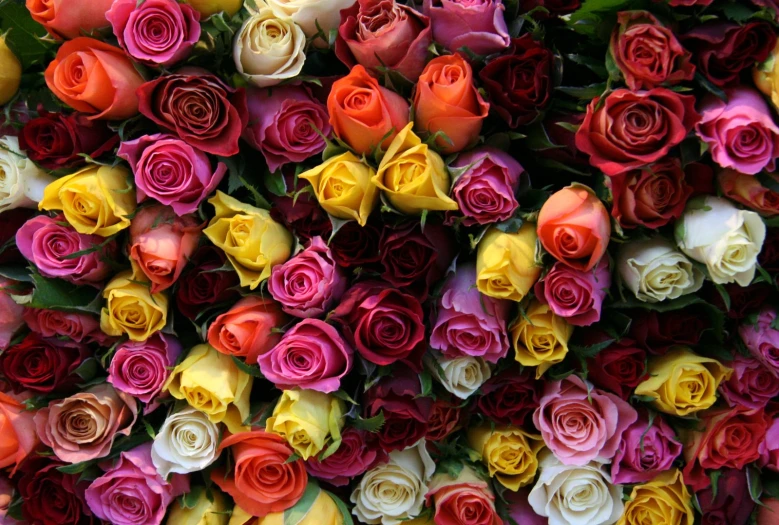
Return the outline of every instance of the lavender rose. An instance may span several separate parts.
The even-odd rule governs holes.
[[[682,452],[682,444],[676,440],[674,430],[660,417],[656,417],[651,424],[645,412],[631,425],[623,433],[611,465],[611,474],[614,484],[646,483],[650,481],[662,472],[671,469],[674,461]]]
[[[777,316],[777,312],[770,308],[764,308],[760,313],[755,323],[753,324],[746,322],[739,327],[739,333],[745,345],[753,356],[767,367],[775,376],[779,376],[779,330],[771,327]]]
[[[547,275],[535,285],[535,292],[540,301],[546,303],[555,314],[566,319],[569,324],[576,326],[588,326],[599,321],[603,302],[611,285],[611,276],[608,266],[608,261],[604,257],[593,270],[586,272],[574,269],[559,262],[555,263]]]
[[[731,377],[720,385],[720,390],[727,403],[732,407],[739,405],[752,409],[760,409],[765,407],[771,399],[779,395],[779,383],[773,373],[757,359],[736,354],[732,362],[723,363],[734,371]]]
[[[465,46],[477,55],[490,55],[498,52],[508,47],[510,43],[510,38],[503,13],[505,9],[502,0],[471,0],[466,2],[451,0],[425,0],[423,6],[424,13],[430,17],[434,41],[438,42],[451,51],[455,52]]]
[[[371,446],[368,441],[370,435],[365,431],[349,427],[342,432],[342,441],[340,446],[333,454],[322,460],[318,458],[310,458],[305,465],[310,474],[335,486],[346,486],[353,479],[363,474],[377,464],[386,460],[386,453],[378,446]]]

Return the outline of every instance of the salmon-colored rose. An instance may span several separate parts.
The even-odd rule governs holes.
[[[59,99],[76,110],[88,115],[90,119],[124,120],[138,113],[139,100],[135,90],[145,82],[129,59],[121,49],[88,37],[79,37],[63,44],[59,49],[55,58],[48,66],[45,72],[45,83]]]
[[[771,217],[779,215],[779,193],[770,188],[763,185],[757,177],[744,174],[732,169],[723,169],[718,175],[718,181],[723,195],[753,210],[766,217]],[[767,177],[779,183],[779,175],[766,173]]]
[[[13,465],[12,475],[18,466],[33,450],[39,442],[37,436],[33,419],[35,412],[25,410],[24,406],[15,399],[8,395],[0,392],[0,470]]]
[[[611,226],[608,212],[603,204],[588,187],[579,185],[573,185],[562,189],[551,196],[543,206],[538,217],[537,232],[543,247],[559,261],[577,270],[589,271],[596,266],[606,251],[611,232]]]
[[[335,82],[328,97],[327,106],[334,134],[359,154],[368,153],[380,144],[386,148],[392,140],[409,122],[409,105],[401,96],[379,85],[378,81],[369,75],[363,66],[356,65],[347,76]]]
[[[288,318],[282,311],[280,305],[271,299],[258,296],[247,296],[238,302],[228,311],[218,316],[211,324],[208,331],[208,343],[223,354],[244,357],[248,363],[255,364],[260,356],[266,353],[280,341],[281,334],[273,332],[272,328],[278,328],[284,325]]]
[[[26,6],[34,20],[44,26],[51,35],[58,39],[69,39],[78,37],[83,34],[89,34],[92,30],[106,27],[110,25],[106,18],[106,13],[111,7],[114,0],[91,0],[87,1],[75,0],[26,0]]]
[[[414,102],[416,129],[432,133],[443,132],[447,137],[439,136],[436,141],[437,146],[446,153],[458,152],[475,142],[481,130],[483,120],[488,116],[489,104],[485,102],[474,85],[472,67],[458,54],[437,57],[428,64],[422,73],[417,84]]]

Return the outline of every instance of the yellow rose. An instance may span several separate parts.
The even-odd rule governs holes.
[[[376,186],[383,191],[393,206],[404,214],[419,215],[425,210],[435,211],[458,210],[458,204],[448,196],[450,181],[449,174],[442,158],[425,144],[411,130],[413,122],[407,125],[392,141],[381,162],[373,180]]]
[[[103,290],[103,297],[106,301],[106,305],[101,309],[100,327],[103,332],[112,336],[121,336],[125,334],[133,341],[145,341],[154,333],[164,328],[167,322],[168,302],[167,296],[162,293],[151,294],[149,285],[132,280],[132,271],[126,271],[118,274],[112,278]]]
[[[224,422],[231,433],[247,431],[248,427],[242,424],[250,415],[250,396],[253,378],[238,368],[230,356],[222,354],[208,344],[194,346],[185,359],[175,367],[163,388],[177,399],[185,399],[190,406],[206,414],[213,423]]]
[[[477,288],[481,293],[495,298],[521,301],[540,277],[542,269],[535,261],[537,238],[535,224],[525,222],[517,233],[505,233],[492,227],[479,242],[477,254]]]
[[[256,525],[257,518],[236,505],[233,509],[229,520],[228,525]]]
[[[80,233],[108,237],[130,226],[131,222],[130,218],[136,207],[136,198],[134,189],[129,182],[130,172],[122,166],[113,167],[100,165],[90,165],[72,174],[55,180],[45,187],[43,199],[39,203],[40,210],[62,210],[66,220]]]
[[[266,422],[266,430],[280,435],[286,439],[297,455],[306,460],[323,450],[329,436],[334,442],[341,439],[340,429],[343,427],[345,406],[344,402],[333,396],[312,390],[293,389],[284,391],[275,408],[272,415]]]
[[[524,316],[520,315],[510,330],[515,352],[515,360],[524,366],[536,366],[536,379],[541,377],[546,370],[563,360],[567,354],[568,348],[567,344],[573,332],[573,327],[562,318],[553,313],[549,306],[534,299],[530,304]]]
[[[364,163],[351,152],[332,157],[319,166],[301,174],[300,178],[308,180],[311,184],[320,205],[332,216],[341,219],[354,219],[363,227],[366,223],[369,216],[377,204],[379,196],[377,188],[371,179],[377,173],[371,167]]]
[[[202,489],[197,500],[192,508],[187,508],[175,502],[170,506],[171,510],[167,519],[167,525],[227,525],[230,517],[226,511],[229,510],[226,504],[226,499],[222,492],[211,486],[211,501],[208,497],[207,491]]]
[[[779,63],[776,59],[779,52],[779,41],[776,46],[765,62],[755,67],[753,71],[753,78],[756,86],[761,92],[770,97],[774,106],[779,110]]]
[[[243,0],[185,0],[186,3],[202,14],[204,18],[223,11],[232,17],[234,15],[240,10],[243,5]]]
[[[272,513],[258,519],[255,525],[344,525],[344,520],[341,512],[333,499],[326,491],[319,489],[318,494],[311,505],[308,509],[300,508],[301,513],[287,511],[283,512]],[[294,515],[297,519],[285,519],[285,513],[291,516]],[[294,506],[292,510],[297,510]],[[304,503],[302,507],[307,506]]]
[[[215,215],[204,232],[211,242],[224,251],[239,276],[241,286],[247,286],[253,290],[258,287],[261,282],[269,277],[273,266],[285,262],[291,254],[293,238],[290,232],[271,218],[269,212],[243,203],[218,190],[209,201],[215,208]]]
[[[684,483],[682,474],[679,470],[675,469],[660,474],[649,483],[634,486],[629,499],[625,504],[623,513],[616,525],[692,525],[694,521],[694,514],[690,495]]]
[[[20,61],[7,45],[4,36],[0,36],[0,105],[4,105],[11,100],[18,90],[20,83],[22,70]]]
[[[664,355],[650,358],[648,365],[649,378],[638,385],[635,391],[636,395],[654,398],[653,404],[656,409],[669,415],[685,416],[711,407],[717,401],[717,390],[721,382],[729,378],[733,371],[714,359],[697,355],[687,348],[676,347]]]
[[[488,469],[490,477],[495,477],[503,486],[514,491],[532,482],[535,477],[538,467],[537,453],[543,448],[544,444],[541,436],[529,433],[522,429],[514,427],[494,428],[488,423],[484,423],[469,430],[467,434],[468,442],[471,448],[481,455],[481,459]]]

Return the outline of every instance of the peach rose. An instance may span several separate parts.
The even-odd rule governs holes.
[[[446,153],[459,152],[475,142],[481,130],[483,120],[488,116],[489,104],[485,102],[474,85],[472,67],[458,54],[437,57],[426,66],[418,81],[414,98],[415,120],[415,128],[432,133],[443,132],[447,137],[439,136],[435,144]]]
[[[279,342],[281,337],[281,333],[274,333],[271,329],[283,326],[288,318],[281,310],[280,305],[269,298],[264,298],[257,296],[247,296],[238,302],[227,312],[218,316],[211,324],[208,330],[208,343],[223,354],[244,357],[249,364],[256,364],[259,357],[267,352]]]
[[[779,214],[779,193],[770,188],[763,185],[757,177],[741,173],[735,170],[725,168],[718,173],[718,182],[724,196],[749,208],[766,217],[772,217]],[[765,176],[779,183],[779,175],[766,173]]]
[[[139,100],[135,90],[145,82],[129,59],[121,49],[88,37],[79,37],[63,44],[59,49],[55,58],[48,66],[45,72],[45,83],[59,99],[76,110],[89,115],[90,119],[124,120],[138,113]]]
[[[16,399],[7,394],[0,392],[0,470],[13,465],[12,476],[19,465],[35,448],[39,442],[33,419],[35,412],[25,410],[24,406]]]
[[[331,125],[336,136],[345,142],[358,154],[366,154],[379,145],[386,148],[392,140],[409,122],[409,105],[403,97],[379,85],[378,81],[369,75],[363,66],[356,65],[348,75],[336,81],[332,86],[327,102]]]
[[[26,0],[26,6],[34,20],[44,26],[51,35],[58,39],[74,39],[83,34],[88,34],[95,29],[110,27],[105,14],[111,7],[114,0]]]

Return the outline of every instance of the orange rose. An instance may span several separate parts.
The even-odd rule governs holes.
[[[138,98],[135,90],[143,84],[144,80],[121,49],[91,38],[79,37],[65,43],[60,47],[54,60],[50,63],[45,72],[45,79],[48,86],[58,98],[76,110],[86,114],[91,114],[90,119],[122,120],[133,116],[138,113]]]
[[[440,131],[448,137],[439,137],[436,142],[437,146],[446,153],[458,152],[475,142],[481,130],[482,122],[488,115],[489,105],[481,96],[474,85],[472,67],[458,54],[437,57],[428,64],[419,78],[414,99],[416,129],[435,133]]]
[[[15,399],[6,394],[0,392],[0,470],[13,465],[12,476],[20,463],[32,452],[39,442],[35,429],[33,418],[36,412],[25,410],[24,406]]]
[[[358,154],[367,154],[380,143],[385,149],[392,140],[409,122],[409,105],[403,97],[379,85],[378,81],[369,75],[363,66],[356,65],[349,74],[335,82],[328,97],[327,105],[331,124],[336,136],[345,142]]]
[[[223,354],[245,357],[247,362],[251,364],[257,363],[259,356],[264,354],[279,342],[281,334],[272,332],[273,328],[283,326],[288,319],[277,303],[270,299],[257,296],[247,296],[234,305],[229,311],[218,316],[211,324],[208,331],[208,343]]]
[[[89,34],[92,30],[111,26],[106,18],[106,13],[111,7],[114,0],[26,0],[26,6],[34,20],[43,25],[50,34],[58,39],[69,39],[78,37],[83,34]]]
[[[281,512],[295,505],[304,493],[308,479],[304,463],[301,459],[287,462],[294,452],[282,437],[262,430],[255,430],[231,435],[223,440],[219,448],[220,452],[230,446],[233,455],[234,467],[233,472],[225,472],[224,467],[212,471],[211,476],[212,481],[235,500],[236,505],[253,516],[264,516],[273,512]]]
[[[772,217],[779,214],[779,193],[761,184],[757,177],[740,173],[731,169],[723,169],[718,175],[718,179],[723,195],[767,217]],[[779,183],[779,175],[766,173],[765,176]]]
[[[538,217],[537,230],[538,236],[544,248],[559,261],[575,269],[588,272],[598,263],[606,251],[611,232],[609,214],[605,207],[588,187],[580,185],[573,185],[557,191],[545,202]]]

